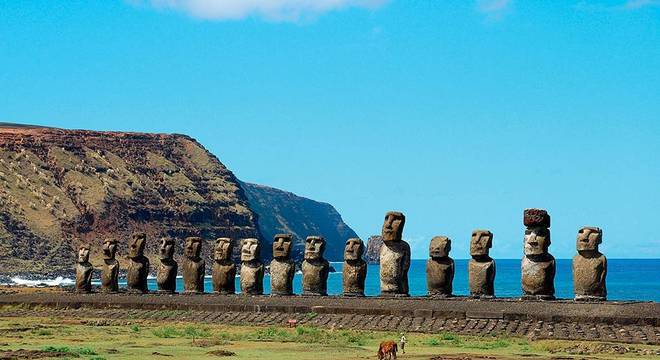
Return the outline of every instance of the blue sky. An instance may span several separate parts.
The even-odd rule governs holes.
[[[470,231],[483,227],[495,232],[493,254],[497,259],[522,257],[522,210],[527,207],[547,208],[553,217],[551,253],[560,258],[573,257],[577,230],[586,225],[604,228],[603,252],[610,257],[660,257],[660,184],[660,0],[572,1],[252,0],[136,0],[128,1],[0,1],[0,120],[72,128],[190,134],[207,147],[243,180],[270,185],[333,204],[362,238],[378,233],[386,210],[401,210],[408,216],[404,235],[412,244],[414,258],[425,258],[430,237],[442,234],[453,239],[453,257],[467,259]]]

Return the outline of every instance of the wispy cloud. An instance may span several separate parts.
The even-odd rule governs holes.
[[[477,0],[477,10],[482,13],[487,15],[490,19],[500,19],[511,6],[514,0]]]
[[[641,10],[639,9],[654,7],[660,7],[660,0],[631,0],[623,1],[617,4],[610,4],[599,2],[587,1],[583,0],[578,2],[574,7],[578,10],[593,12],[605,12],[628,11]]]
[[[354,7],[358,8],[375,9],[385,4],[389,0],[127,0],[135,4],[146,4],[157,8],[174,10],[184,12],[194,17],[212,20],[236,20],[251,17],[259,17],[271,21],[297,21],[319,15],[331,11]]]
[[[660,6],[660,0],[629,0],[625,3],[624,7],[627,9],[638,9],[646,7],[656,6]]]

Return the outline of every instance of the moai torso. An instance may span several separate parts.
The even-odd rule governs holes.
[[[607,264],[606,257],[598,251],[598,246],[602,240],[602,232],[599,228],[591,227],[585,227],[580,230],[577,239],[577,247],[578,253],[573,259],[572,265],[573,269],[574,292],[576,301],[602,301],[606,300],[607,293],[605,280],[607,271]]]
[[[80,246],[78,254],[78,261],[76,267],[76,291],[80,292],[87,293],[91,292],[92,288],[91,280],[93,273],[93,268],[92,264],[88,261],[89,257],[89,247],[85,246]]]
[[[202,244],[202,239],[198,237],[190,237],[186,239],[184,247],[184,259],[182,263],[184,286],[184,293],[204,293],[205,261],[200,257]]]
[[[280,295],[282,296],[293,295],[293,281],[295,273],[295,265],[294,261],[290,260],[290,255],[292,243],[292,235],[288,234],[278,234],[274,236],[273,245],[273,259],[270,264],[271,290],[271,295]]]
[[[342,283],[344,296],[364,296],[365,283],[367,272],[367,264],[362,258],[364,250],[364,245],[361,239],[358,238],[348,239],[345,246]]]
[[[524,242],[524,248],[525,256],[521,262],[523,299],[548,300],[554,299],[554,280],[556,268],[554,257],[548,253],[548,249],[551,242],[549,229],[550,225],[550,217],[545,210],[537,209],[525,209],[524,216],[524,225],[526,226]]]
[[[429,258],[426,265],[426,273],[428,293],[430,297],[447,297],[452,295],[454,272],[455,267],[453,259],[448,256],[451,248],[451,240],[444,236],[436,236],[431,241],[429,249]]]
[[[148,292],[147,278],[149,273],[149,260],[144,255],[144,250],[146,243],[146,234],[135,234],[132,238],[129,247],[129,262],[127,272],[127,286],[129,291],[145,293]]]
[[[113,239],[106,239],[103,244],[103,253],[104,261],[101,273],[101,291],[108,293],[117,292],[119,289],[118,283],[119,271],[119,262],[115,259],[117,247],[117,242]]]
[[[405,216],[399,212],[387,212],[382,231],[383,245],[380,251],[380,274],[381,296],[408,296],[408,272],[410,265],[410,248],[408,244],[402,240],[402,233],[405,222]]]
[[[323,258],[326,243],[322,237],[310,236],[306,238],[304,260],[302,264],[303,286],[303,295],[316,295],[323,296],[327,295],[327,282],[329,271],[329,262]]]
[[[263,288],[264,266],[260,260],[260,243],[258,239],[248,238],[250,239],[243,239],[241,246],[241,273],[240,279],[241,293],[244,295],[263,295]]]
[[[157,279],[158,291],[162,293],[174,293],[176,290],[176,278],[178,270],[178,263],[173,258],[175,246],[174,240],[170,238],[162,238],[161,240],[159,252],[160,252],[160,257],[157,272]]]
[[[217,238],[214,248],[214,260],[212,270],[213,291],[220,294],[235,294],[235,286],[236,266],[231,258],[233,251],[233,241],[229,238]]]
[[[470,296],[476,298],[487,298],[494,297],[494,281],[496,272],[495,262],[489,255],[489,250],[492,246],[492,242],[493,236],[491,232],[487,230],[475,230],[472,234],[470,245],[470,253],[472,258],[469,262],[468,268],[469,272],[469,284]]]

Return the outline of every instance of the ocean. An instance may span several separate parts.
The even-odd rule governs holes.
[[[635,300],[660,302],[660,259],[608,259],[608,269],[607,280],[608,300]],[[497,297],[519,297],[521,293],[521,280],[520,259],[496,259],[495,293]],[[572,269],[570,259],[558,259],[555,281],[556,297],[568,299],[573,299]],[[427,293],[425,268],[426,260],[412,260],[409,272],[409,284],[411,296],[423,296]],[[456,271],[453,283],[454,295],[468,295],[468,274],[467,270],[468,260],[455,260]],[[342,262],[334,262],[330,264],[338,271],[330,274],[328,281],[328,295],[340,295],[342,291]],[[379,294],[379,265],[369,265],[365,288],[366,296],[375,296]],[[297,273],[294,280],[294,292],[300,294],[302,285],[302,275]],[[264,290],[265,294],[270,294],[270,279],[267,275],[264,280]],[[211,280],[208,276],[205,282],[205,292],[212,292]],[[149,289],[157,290],[156,280],[149,278]],[[180,292],[183,288],[182,279],[178,278],[177,287]],[[236,283],[236,290],[240,289],[238,277]],[[124,280],[119,286],[125,286]]]

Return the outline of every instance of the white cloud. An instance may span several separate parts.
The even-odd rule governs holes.
[[[127,0],[133,3],[141,4],[145,3],[157,8],[174,10],[184,12],[194,17],[215,20],[235,20],[250,17],[260,17],[272,21],[295,21],[316,16],[326,12],[353,7],[371,9],[377,8],[385,4],[388,0]]]
[[[482,13],[487,15],[488,18],[495,20],[501,19],[504,14],[509,10],[514,0],[477,0],[477,10]]]

